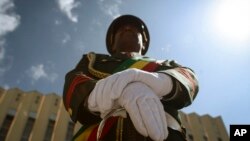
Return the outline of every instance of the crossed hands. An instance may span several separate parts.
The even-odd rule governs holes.
[[[109,112],[115,108],[124,107],[128,113],[137,131],[141,134],[146,137],[148,136],[152,139],[158,141],[162,141],[167,138],[168,134],[168,126],[164,110],[159,98],[171,91],[172,87],[172,81],[170,77],[164,74],[151,73],[136,69],[129,69],[124,71],[114,74],[104,79],[99,80],[90,95],[88,101],[88,108],[92,111],[96,112],[97,111],[101,113],[101,117],[105,117]]]

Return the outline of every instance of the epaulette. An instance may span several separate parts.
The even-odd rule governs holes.
[[[181,67],[180,63],[179,65],[175,60],[165,60],[165,61],[161,63],[164,65],[170,67]]]
[[[96,59],[96,54],[93,52],[91,52],[87,54],[87,57],[89,61],[88,67],[88,71],[94,76],[98,78],[102,78],[101,79],[106,77],[110,75],[109,73],[105,73],[95,69],[94,69],[93,65],[94,66]]]

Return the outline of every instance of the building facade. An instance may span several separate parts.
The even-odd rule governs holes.
[[[36,91],[25,92],[17,88],[6,90],[0,87],[0,141],[70,141],[74,134],[77,132],[81,125],[78,123],[75,124],[71,121],[69,116],[64,107],[63,102],[61,96],[53,93],[49,94],[43,94]],[[181,118],[185,127],[187,128],[187,135],[188,141],[228,141],[229,139],[228,134],[222,121],[221,117],[212,118],[208,115],[200,116],[194,113],[190,114],[181,113]]]

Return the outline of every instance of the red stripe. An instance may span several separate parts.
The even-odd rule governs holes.
[[[69,106],[73,92],[76,86],[77,85],[90,79],[86,78],[77,77],[77,79],[76,77],[70,86],[70,90],[69,88],[66,98],[66,107],[69,108]]]
[[[100,139],[103,139],[108,133],[110,129],[117,121],[119,117],[111,117],[113,118],[109,118],[106,122],[103,129]]]
[[[144,67],[143,68],[142,70],[150,72],[154,72],[158,67],[160,65],[155,62],[151,62],[149,63]]]
[[[195,89],[195,81],[193,77],[192,78],[192,74],[191,74],[186,70],[182,68],[176,70],[189,80],[190,84],[192,88],[191,92],[192,91],[196,90]]]
[[[106,120],[108,121],[106,121],[104,126],[102,132],[100,139],[102,140],[109,132],[111,128],[117,121],[119,117],[112,117],[108,119]],[[91,133],[89,137],[88,136],[88,141],[96,141],[97,135],[98,126],[94,128]]]
[[[90,135],[89,136],[87,141],[96,141],[97,137],[97,131],[99,126],[96,126],[92,131]]]
[[[91,79],[87,78],[89,77],[78,76],[76,77],[75,77],[70,86],[67,93],[66,98],[66,105],[65,103],[67,110],[69,107],[72,95],[76,85],[78,85],[80,83],[84,82]]]
[[[79,77],[75,77],[71,83],[69,89],[68,87],[68,91],[66,97],[66,105],[65,103],[67,110],[69,107],[69,103],[71,98],[72,92],[75,86],[75,84],[80,78]]]

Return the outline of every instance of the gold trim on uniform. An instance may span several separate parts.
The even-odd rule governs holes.
[[[95,53],[91,52],[87,54],[88,60],[89,60],[88,69],[90,73],[94,76],[98,78],[102,78],[101,79],[106,77],[112,74],[102,72],[97,70],[93,68],[93,64],[94,66],[96,56]]]
[[[123,121],[124,123],[123,117],[119,117],[118,120],[116,131],[116,141],[122,141],[123,135],[122,137],[123,133]]]
[[[72,115],[72,109],[70,108],[68,108],[68,112],[70,115],[71,117]]]

